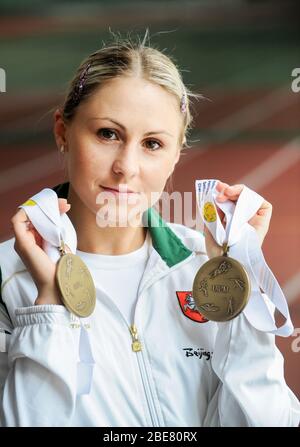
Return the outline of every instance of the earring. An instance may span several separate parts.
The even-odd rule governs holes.
[[[60,148],[60,152],[63,153],[64,153],[65,149],[64,145],[63,144]]]

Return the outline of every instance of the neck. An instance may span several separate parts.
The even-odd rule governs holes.
[[[82,203],[70,184],[68,195],[68,201],[71,205],[71,210],[67,213],[76,231],[77,237],[77,249],[84,252],[109,255],[120,255],[129,253],[136,250],[142,246],[145,240],[147,230],[144,226],[109,227],[111,226],[101,227],[96,224],[96,215]]]

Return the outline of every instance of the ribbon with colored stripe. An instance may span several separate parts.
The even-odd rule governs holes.
[[[76,254],[77,244],[77,237],[75,229],[70,219],[65,213],[60,214],[57,194],[51,188],[45,188],[18,207],[23,209],[34,227],[42,237],[43,241],[42,247],[51,260],[56,263],[60,257],[59,249],[62,241],[68,246],[73,254]],[[81,318],[73,316],[72,317],[78,319],[80,326],[79,347],[78,358],[79,356],[77,380],[77,395],[89,394],[93,376],[94,360],[88,333],[84,326],[89,322],[88,318]]]
[[[250,298],[243,312],[250,323],[258,330],[285,337],[291,336],[293,328],[286,299],[278,282],[267,264],[263,255],[256,230],[247,222],[253,217],[264,202],[264,198],[245,185],[236,203],[229,200],[222,203],[217,202],[216,198],[219,193],[216,189],[218,180],[212,179],[206,180],[196,180],[195,184],[196,190],[197,203],[201,218],[217,243],[222,247],[226,242],[229,248],[229,256],[241,262],[249,274],[251,285],[251,293]],[[284,324],[278,327],[276,323],[274,314],[276,309],[284,316],[285,320]],[[216,208],[221,208],[226,217],[226,222],[224,228]]]

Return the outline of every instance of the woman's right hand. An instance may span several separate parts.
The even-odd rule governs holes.
[[[58,304],[62,305],[61,296],[55,280],[56,265],[43,250],[43,240],[41,236],[33,226],[25,212],[21,207],[11,219],[12,227],[15,234],[15,239],[14,248],[20,257],[30,273],[36,285],[38,292],[38,296],[34,305],[49,304]],[[71,205],[67,203],[67,199],[58,199],[60,213],[62,214],[69,211]]]

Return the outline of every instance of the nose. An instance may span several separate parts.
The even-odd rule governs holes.
[[[113,172],[119,176],[121,176],[125,179],[129,179],[137,175],[139,171],[139,157],[137,149],[131,145],[127,144],[119,148],[116,158],[114,160],[112,168]]]

